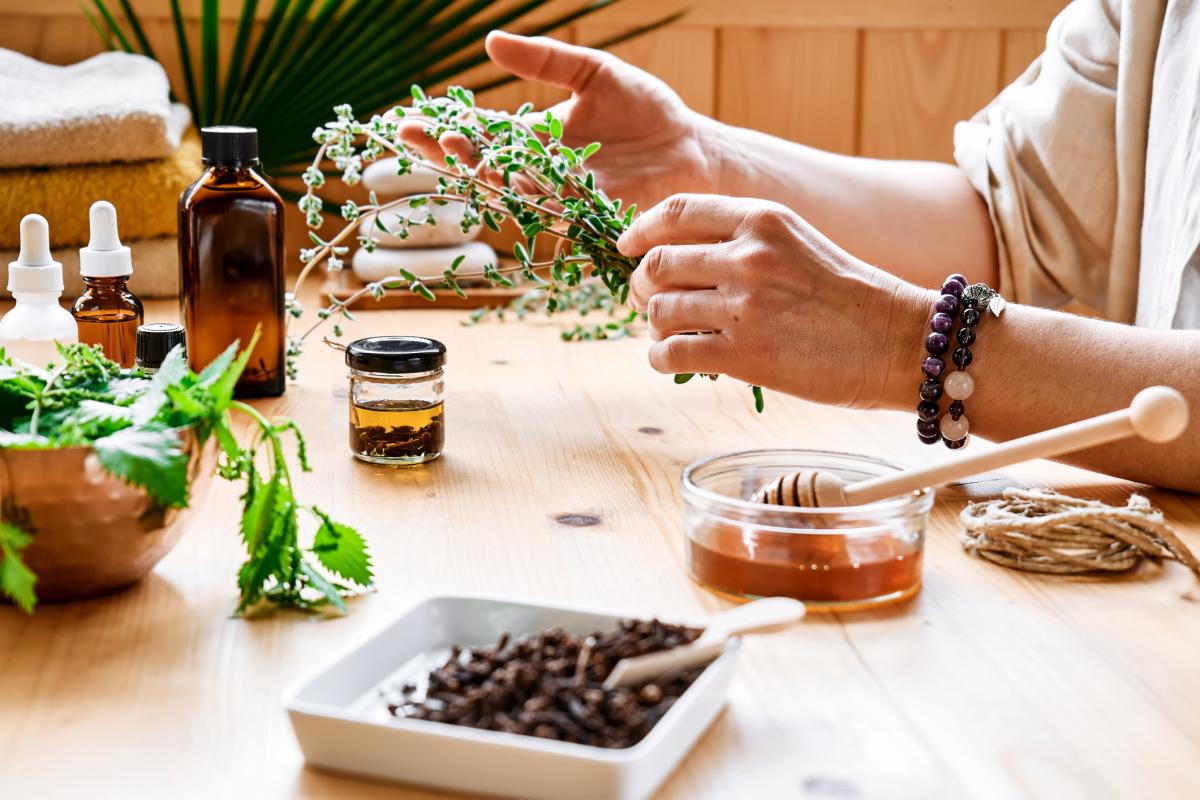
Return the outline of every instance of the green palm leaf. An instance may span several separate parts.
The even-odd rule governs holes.
[[[585,0],[550,19],[521,25],[551,0],[522,0],[497,9],[491,0],[274,0],[257,33],[259,0],[243,0],[226,64],[221,63],[220,0],[201,0],[197,59],[193,54],[179,0],[170,0],[176,47],[182,68],[184,88],[197,125],[236,124],[258,127],[266,171],[294,175],[293,166],[310,159],[315,147],[308,133],[327,120],[333,106],[345,102],[364,112],[383,109],[401,101],[413,83],[438,84],[487,61],[482,42],[492,29],[516,27],[535,35],[558,29],[621,0]],[[96,13],[82,10],[108,47],[157,57],[129,0],[89,0]],[[612,38],[610,44],[672,22],[677,14]],[[477,88],[491,88],[513,79],[505,76]]]

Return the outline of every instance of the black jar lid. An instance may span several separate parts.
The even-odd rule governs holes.
[[[139,326],[135,334],[137,364],[144,367],[158,367],[173,348],[178,345],[186,345],[185,329],[180,325],[172,323],[147,323]]]
[[[345,363],[356,371],[390,374],[405,374],[431,371],[442,367],[445,363],[446,347],[441,342],[423,337],[405,336],[379,336],[356,340],[345,348]]]

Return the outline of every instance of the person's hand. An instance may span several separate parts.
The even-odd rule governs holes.
[[[520,77],[571,90],[573,96],[551,110],[564,123],[564,143],[575,148],[599,141],[602,147],[588,162],[607,195],[646,208],[672,194],[685,191],[715,191],[716,168],[702,146],[701,128],[716,124],[687,108],[677,94],[659,79],[604,52],[540,37],[523,37],[497,31],[490,34],[485,45],[494,63]],[[448,153],[471,165],[477,161],[468,140],[459,133],[447,133],[436,143],[425,136],[421,121],[415,120],[400,129],[403,140],[437,163]]]
[[[844,252],[787,207],[766,201],[699,195],[675,195],[639,217],[617,243],[623,255],[644,257],[631,279],[630,304],[647,313],[653,343],[649,355],[651,366],[663,373],[720,373],[753,384],[824,403],[857,406],[901,405],[917,394],[924,327],[933,296]]]

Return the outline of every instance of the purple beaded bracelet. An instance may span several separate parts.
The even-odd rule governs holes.
[[[960,294],[960,326],[955,336],[958,346],[953,352],[951,359],[958,369],[946,375],[942,387],[946,396],[952,398],[946,415],[941,418],[939,426],[942,441],[949,449],[958,449],[968,444],[970,428],[963,401],[973,394],[974,382],[966,370],[973,360],[971,348],[976,339],[976,327],[983,317],[983,311],[990,310],[993,315],[998,316],[1003,312],[1005,303],[1000,295],[985,284],[970,285]]]
[[[946,363],[943,357],[950,347],[950,336],[960,304],[960,298],[967,286],[967,280],[962,274],[953,274],[947,278],[942,287],[940,296],[934,304],[934,311],[929,324],[930,331],[925,340],[925,348],[928,354],[921,365],[925,379],[920,386],[920,401],[917,407],[918,418],[917,429],[919,440],[926,444],[933,444],[942,439],[939,401],[943,393],[941,378],[946,369]]]

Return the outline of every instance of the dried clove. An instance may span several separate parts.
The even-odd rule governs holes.
[[[474,648],[453,647],[446,661],[428,674],[426,698],[416,699],[416,686],[410,682],[399,687],[398,696],[387,699],[387,709],[393,716],[461,725],[608,748],[629,748],[645,737],[704,670],[704,666],[672,671],[639,687],[605,690],[602,684],[619,660],[693,642],[703,631],[653,620],[622,620],[615,631],[579,637],[556,627],[514,639],[505,632],[496,643]]]

